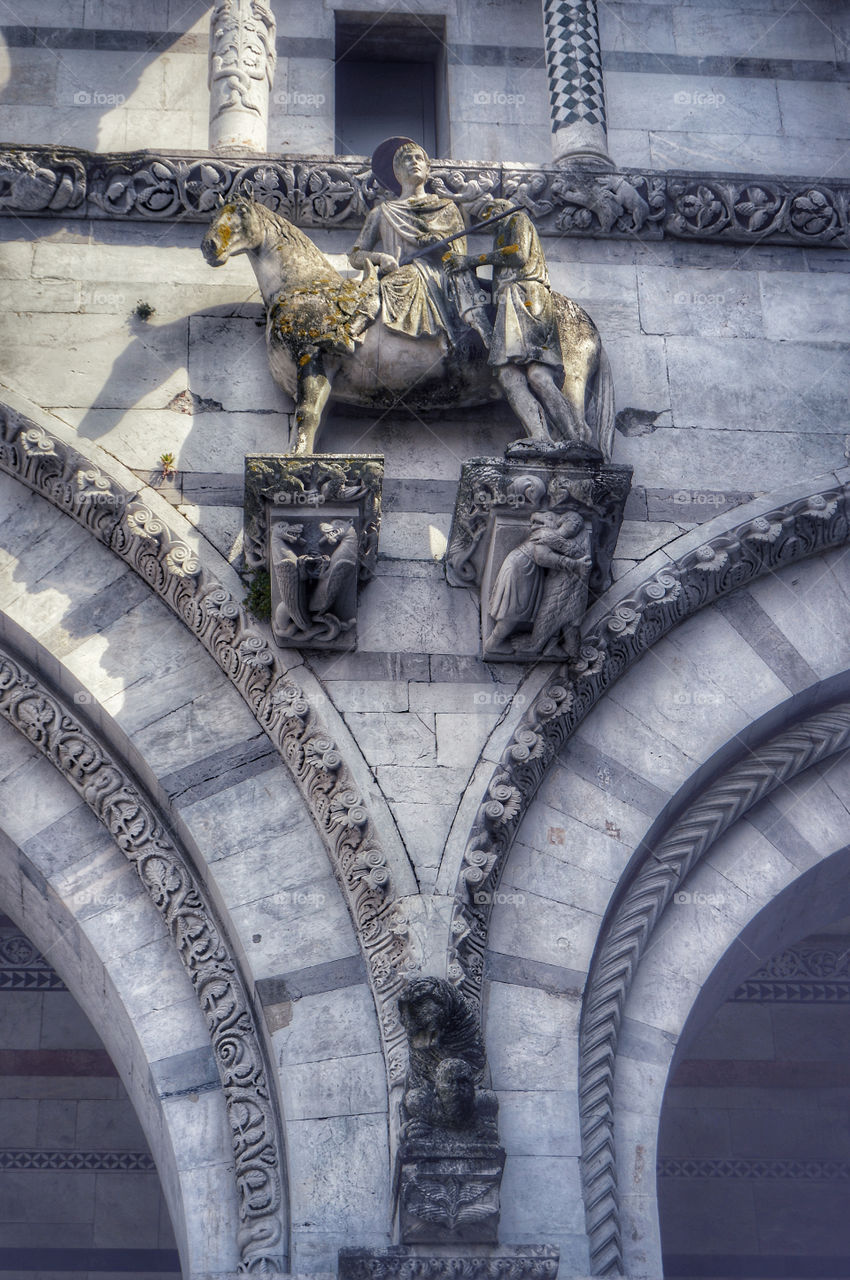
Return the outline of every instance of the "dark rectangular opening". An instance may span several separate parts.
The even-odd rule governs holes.
[[[336,44],[335,125],[337,153],[370,155],[380,141],[392,135],[408,136],[421,143],[432,157],[440,153],[445,144],[445,23],[442,17],[393,13],[382,15],[338,11],[336,17]]]

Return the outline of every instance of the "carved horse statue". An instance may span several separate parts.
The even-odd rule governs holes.
[[[380,287],[373,266],[359,278],[344,278],[307,236],[287,219],[251,198],[237,197],[219,208],[201,244],[207,263],[219,267],[235,254],[246,252],[257,279],[267,312],[266,342],[273,379],[295,400],[295,421],[288,447],[295,454],[311,454],[330,394],[345,403],[384,410],[400,405],[417,412],[481,405],[502,397],[498,382],[477,339],[447,349],[441,337],[408,337],[384,326],[380,316]],[[575,302],[554,293],[565,372],[562,390],[574,419],[571,439],[578,444],[597,447],[606,459],[610,458],[614,425],[613,385],[607,358],[594,322]]]

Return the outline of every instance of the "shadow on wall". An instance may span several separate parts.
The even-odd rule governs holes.
[[[51,23],[50,5],[44,4],[40,17],[45,26],[6,25],[13,12],[7,5],[0,17],[0,135],[8,142],[77,146],[96,151],[118,151],[138,145],[142,135],[158,128],[155,117],[165,110],[182,116],[178,128],[187,135],[168,145],[207,145],[186,132],[188,110],[205,99],[206,57],[190,59],[197,64],[183,86],[178,79],[186,73],[183,67],[173,68],[174,81],[167,88],[162,56],[186,38],[186,30],[137,31],[75,27],[69,32]],[[167,26],[164,5],[145,14],[148,23]],[[202,25],[206,39],[206,18],[198,17],[195,22]]]

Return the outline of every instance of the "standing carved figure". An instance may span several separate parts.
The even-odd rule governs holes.
[[[504,214],[496,226],[492,251],[476,256],[461,252],[453,253],[446,268],[456,276],[478,266],[492,265],[495,318],[489,343],[489,363],[494,367],[505,397],[530,438],[549,442],[555,437],[587,445],[592,438],[584,413],[585,378],[581,386],[581,403],[566,396],[564,360],[559,329],[559,319],[540,238],[528,214],[515,208],[508,200],[493,200],[482,210],[485,220]]]

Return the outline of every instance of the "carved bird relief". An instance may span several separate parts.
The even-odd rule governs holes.
[[[344,592],[356,578],[358,563],[358,541],[355,528],[349,520],[335,520],[331,522],[322,522],[320,526],[321,534],[320,545],[332,547],[330,554],[322,557],[322,566],[310,599],[310,612],[317,616],[337,612],[337,603],[343,603]]]

